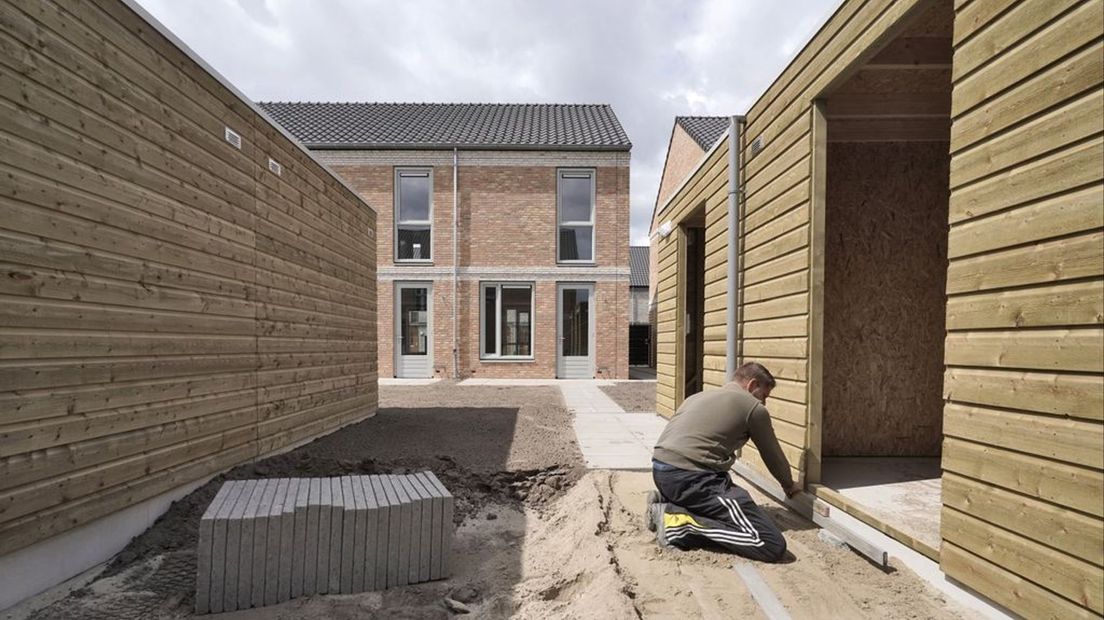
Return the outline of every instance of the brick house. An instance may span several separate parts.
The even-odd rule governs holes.
[[[629,170],[631,144],[609,105],[301,103],[266,103],[260,105],[379,210],[378,360],[380,377],[628,378]]]

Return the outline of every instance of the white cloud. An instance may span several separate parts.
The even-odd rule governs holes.
[[[744,113],[837,6],[838,0],[697,0],[685,2],[650,0],[519,2],[509,0],[396,2],[385,0],[138,0],[150,12],[248,96],[256,100],[611,103],[634,145],[631,185],[632,243],[644,243],[674,115],[727,115]]]

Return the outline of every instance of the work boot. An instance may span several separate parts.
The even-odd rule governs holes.
[[[665,515],[667,504],[664,502],[656,502],[649,505],[649,530],[654,531],[657,545],[663,549],[671,547],[666,537]]]
[[[649,531],[656,531],[656,523],[652,515],[652,506],[663,501],[657,490],[651,490],[647,493],[646,500],[646,505],[644,513],[644,517],[645,525]]]

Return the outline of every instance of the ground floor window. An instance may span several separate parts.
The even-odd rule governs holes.
[[[533,324],[532,320],[533,304],[533,284],[482,283],[481,288],[481,318],[480,325],[481,347],[481,358],[503,359],[504,358],[532,358]]]

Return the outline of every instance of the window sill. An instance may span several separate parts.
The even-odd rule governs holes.
[[[397,265],[433,265],[434,261],[431,259],[426,260],[424,259],[394,259],[394,264]]]
[[[597,262],[591,261],[558,261],[556,266],[565,267],[598,267]]]
[[[532,363],[536,361],[534,357],[516,357],[512,358],[479,358],[480,363],[490,363],[494,364],[503,363]]]

